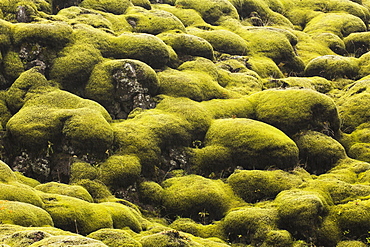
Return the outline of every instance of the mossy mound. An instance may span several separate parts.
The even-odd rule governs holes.
[[[0,183],[0,199],[3,200],[16,201],[31,204],[38,207],[43,207],[43,203],[40,197],[37,192],[32,188],[26,185],[20,183],[14,182],[10,184],[6,184]]]
[[[164,41],[167,45],[171,46],[180,57],[180,58],[187,55],[194,56],[203,57],[212,60],[214,59],[213,47],[206,40],[202,38],[197,36],[184,33],[174,32],[166,32],[168,33],[163,33],[156,36]]]
[[[177,231],[173,230],[166,230],[168,231],[163,231],[158,233],[147,236],[142,237],[139,241],[142,245],[142,247],[166,247],[177,246],[192,247],[203,246],[193,241],[185,235]]]
[[[272,88],[291,88],[295,89],[300,88],[309,89],[325,94],[330,92],[330,91],[334,89],[335,85],[335,83],[326,79],[322,77],[316,76],[312,77],[290,77],[278,79],[272,79],[264,83],[264,86],[271,89]]]
[[[227,182],[232,188],[234,192],[244,200],[244,201],[253,203],[256,202],[269,199],[274,199],[276,195],[282,191],[292,189],[290,188],[298,187],[304,181],[297,176],[281,170],[267,171],[251,170],[253,171],[238,170],[228,177]]]
[[[86,150],[85,149],[101,150],[103,153],[112,145],[113,139],[113,133],[111,127],[108,123],[110,117],[104,108],[95,102],[80,98],[70,93],[59,90],[56,90],[43,94],[38,97],[34,97],[26,102],[23,108],[8,121],[7,128],[13,139],[25,147],[31,150],[38,148],[47,148],[48,142],[57,143],[63,135],[76,149]]]
[[[102,50],[102,54],[107,57],[112,57],[118,59],[136,59],[146,63],[150,66],[154,68],[160,68],[165,66],[169,62],[170,56],[169,50],[165,43],[160,39],[154,35],[137,33],[123,33],[116,37],[111,37],[109,41],[109,45],[106,49]]]
[[[12,170],[7,164],[0,160],[0,174],[1,174],[0,178],[0,182],[3,183],[17,182],[17,178],[13,171]]]
[[[365,247],[368,246],[364,243],[360,241],[354,241],[348,240],[346,241],[342,241],[338,243],[336,247]]]
[[[115,0],[117,1],[106,1],[88,0],[84,0],[80,5],[80,6],[85,8],[98,10],[101,11],[109,12],[117,15],[124,14],[129,7],[133,6],[131,2],[132,1],[127,0],[121,1]]]
[[[148,10],[141,8],[131,8],[126,12],[125,17],[128,22],[132,27],[132,32],[147,33],[155,35],[171,30],[178,30],[185,31],[185,27],[181,21],[177,17],[171,13],[163,10],[155,9]]]
[[[47,183],[41,184],[35,187],[35,189],[39,190],[46,193],[57,194],[69,196],[77,198],[84,200],[88,202],[93,202],[93,199],[86,189],[84,187],[75,185],[70,185],[59,183],[54,182],[51,182]]]
[[[293,141],[282,132],[272,126],[255,120],[239,118],[222,119],[215,120],[206,134],[204,142],[204,148],[192,150],[192,156],[191,163],[198,169],[202,171],[210,171],[219,172],[223,170],[233,169],[239,166],[245,169],[264,169],[268,167],[288,168],[296,165],[298,161],[298,149]]]
[[[97,167],[92,166],[90,163],[84,162],[75,162],[71,164],[71,172],[70,181],[71,183],[75,182],[79,180],[86,179],[93,180],[97,178],[98,176],[98,171]]]
[[[195,0],[178,0],[174,3],[178,6],[184,9],[193,9],[200,13],[203,19],[208,23],[213,24],[223,18],[228,17],[236,19],[240,18],[237,11],[233,5],[229,1],[223,0],[208,0],[201,3]]]
[[[178,215],[184,217],[189,217],[202,222],[208,222],[214,219],[220,219],[231,206],[235,199],[233,193],[229,187],[219,180],[215,180],[207,179],[203,177],[195,175],[190,175],[182,177],[176,177],[165,180],[162,184],[163,190],[163,199],[164,213],[168,215],[174,216]]]
[[[72,181],[74,185],[79,185],[85,188],[93,198],[95,203],[96,202],[103,202],[108,201],[114,199],[113,195],[112,194],[106,185],[99,180],[95,179],[89,180],[91,179],[77,179]]]
[[[32,244],[32,245],[29,246],[36,247],[41,247],[45,246],[56,247],[67,247],[81,246],[102,247],[108,247],[100,241],[85,237],[81,236],[53,236],[48,238],[47,238]]]
[[[347,55],[348,53],[347,49],[346,51],[346,46],[344,41],[337,35],[332,33],[321,33],[313,35],[315,36],[312,37],[319,42],[320,42],[331,49],[331,50],[337,54],[342,55]]]
[[[348,52],[353,54],[357,57],[359,57],[368,52],[370,47],[370,33],[368,32],[361,32],[357,33],[352,33],[343,39],[344,42],[346,46],[346,48]]]
[[[326,56],[321,56],[314,59],[309,62],[306,67],[304,72],[306,76],[320,76],[325,78],[329,80],[341,78],[346,78],[355,79],[358,75],[359,71],[359,67],[358,60],[354,58],[349,57],[345,57],[334,55],[324,55]]]
[[[0,218],[2,223],[7,224],[11,224],[23,226],[52,226],[54,225],[53,221],[48,212],[40,208],[30,204],[16,201],[12,201],[0,200],[1,209],[0,212]]]
[[[99,230],[91,233],[86,237],[92,238],[98,240],[111,247],[141,247],[142,245],[130,235],[127,231],[118,229],[101,229]]]
[[[310,173],[319,174],[323,173],[329,170],[339,161],[337,160],[343,159],[347,157],[344,147],[338,142],[334,139],[329,136],[334,134],[329,131],[328,133],[324,133],[312,131],[303,132],[298,134],[294,139],[299,149],[301,162],[305,164],[307,169]]]
[[[336,106],[331,98],[323,94],[321,94],[312,90],[300,89],[291,89],[287,90],[268,90],[256,93],[248,97],[255,107],[255,117],[257,120],[265,122],[278,128],[288,135],[292,135],[302,130],[313,130],[321,132],[329,129],[336,135],[338,132],[340,124],[337,107]]]

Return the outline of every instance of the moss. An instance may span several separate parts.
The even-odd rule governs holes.
[[[72,28],[64,23],[60,22],[46,22],[42,23],[35,23],[25,24],[23,23],[14,25],[14,33],[13,38],[15,44],[20,44],[26,42],[34,42],[36,41],[48,46],[55,47],[62,47],[71,40],[72,32]]]
[[[40,185],[40,182],[34,179],[24,176],[22,173],[18,172],[14,172],[15,176],[16,175],[18,182],[22,183],[23,184],[27,185],[34,188],[35,187],[38,185]]]
[[[208,41],[216,51],[233,55],[247,55],[250,49],[248,45],[247,41],[242,38],[238,35],[233,32],[226,30],[212,30],[206,31],[199,29],[188,29],[188,33],[195,35],[204,39]]]
[[[358,17],[345,13],[324,13],[318,15],[308,22],[304,30],[304,32],[312,34],[320,32],[327,32],[332,33],[336,35],[341,38],[348,36],[350,33],[359,32],[363,32],[367,30],[365,23]]]
[[[324,55],[326,56],[321,56],[314,59],[309,62],[306,67],[304,72],[306,76],[320,76],[325,78],[329,80],[340,78],[350,78],[354,79],[358,76],[359,70],[359,65],[357,59],[348,57],[344,57],[333,55]]]
[[[195,175],[189,175],[187,176],[167,179],[162,184],[163,189],[164,187],[163,198],[164,213],[173,216],[179,215],[185,217],[189,217],[202,222],[207,222],[214,219],[220,219],[226,212],[234,202],[234,197],[230,188],[221,181],[208,179]]]
[[[181,21],[177,17],[171,13],[164,10],[156,9],[148,10],[141,8],[129,8],[125,16],[127,21],[129,22],[132,27],[132,31],[136,32],[153,34],[154,35],[171,30],[178,30],[185,31],[185,27]]]
[[[142,245],[137,241],[131,237],[131,235],[124,230],[116,229],[101,229],[99,230],[91,233],[86,237],[92,238],[98,240],[111,247],[141,247]]]
[[[0,199],[2,200],[17,201],[25,203],[31,204],[38,207],[43,207],[43,203],[40,197],[37,192],[32,188],[26,185],[20,183],[14,182],[10,184],[6,184],[0,183],[0,188],[1,190],[0,195]]]
[[[364,243],[360,241],[352,240],[343,240],[345,241],[340,241],[337,245],[336,247],[365,247],[368,246]]]
[[[42,184],[35,187],[35,189],[39,190],[46,193],[57,194],[69,196],[77,198],[84,200],[88,202],[93,202],[93,199],[86,189],[84,187],[75,185],[70,185],[54,182],[50,182],[48,183]]]
[[[4,247],[11,246],[17,246],[22,247],[29,246],[36,242],[41,240],[52,236],[52,235],[46,232],[39,230],[23,230],[21,231],[17,231],[12,234],[7,236],[0,240],[3,244],[0,246],[6,246]]]
[[[369,32],[363,32],[359,33],[352,33],[343,39],[345,45],[348,52],[353,54],[357,57],[359,57],[368,52],[370,47],[369,45],[370,43],[370,39]]]
[[[89,0],[85,0],[79,5],[82,7],[90,9],[93,9],[101,11],[109,12],[117,15],[124,14],[129,7],[133,6],[131,2],[132,1],[127,0],[121,1],[105,1]]]
[[[346,46],[343,40],[340,38],[335,34],[331,33],[327,33],[323,32],[324,33],[318,33],[313,35],[313,38],[319,42],[323,43],[324,45],[328,47],[334,52],[337,54],[341,55],[345,55],[349,53],[346,50]]]
[[[229,1],[221,0],[208,0],[201,3],[197,1],[193,0],[177,0],[175,5],[185,9],[193,9],[200,13],[203,19],[208,23],[213,24],[215,23],[224,17],[230,17],[236,19],[240,18],[237,11],[233,5]]]
[[[30,204],[21,202],[1,200],[0,203],[1,206],[0,215],[1,222],[5,224],[13,224],[23,226],[53,226],[53,221],[48,212],[40,208]]]
[[[12,25],[11,23],[6,21],[1,18],[3,20],[0,20],[0,28],[1,32],[0,37],[0,47],[4,48],[10,46],[11,42],[11,31]]]
[[[171,46],[174,50],[180,57],[188,55],[193,56],[203,57],[212,60],[214,59],[213,48],[210,43],[206,40],[200,37],[193,35],[183,33],[175,32],[169,32],[165,33],[162,33],[157,36],[164,41],[167,45]]]
[[[273,88],[298,88],[311,89],[321,93],[326,94],[330,92],[330,91],[334,89],[335,83],[324,78],[322,77],[317,76],[313,77],[290,77],[278,79],[271,79],[264,83],[264,86],[270,89]]]
[[[2,161],[0,161],[0,174],[1,174],[0,178],[0,182],[2,183],[6,183],[15,182],[17,181],[17,177],[16,176],[8,165]]]
[[[251,57],[248,62],[250,65],[252,70],[256,72],[261,78],[280,78],[284,77],[283,73],[273,60],[269,58],[263,56],[259,56],[257,57]]]
[[[343,232],[346,232],[346,237],[353,239],[358,239],[363,238],[368,234],[369,222],[369,216],[370,218],[369,209],[369,200],[355,200],[349,202],[345,204],[341,204],[337,205],[332,209],[337,218],[339,225]]]
[[[150,66],[154,68],[160,68],[166,65],[169,61],[170,56],[169,51],[166,45],[162,40],[157,37],[153,35],[148,34],[128,33],[124,33],[116,37],[112,37],[110,40],[110,44],[107,49],[102,51],[103,55],[107,57],[112,57],[118,59],[127,58],[132,59],[136,59],[146,63]]]
[[[137,60],[125,59],[118,59],[114,60],[107,60],[95,66],[85,88],[85,96],[98,102],[108,109],[111,115],[117,116],[117,104],[123,104],[128,101],[135,101],[130,96],[131,91],[126,89],[123,80],[133,80],[137,83],[136,87],[141,86],[144,94],[152,97],[157,94],[159,86],[159,82],[156,74],[154,70],[146,64]],[[122,94],[126,94],[127,99],[121,101]],[[129,109],[130,111],[134,109]]]
[[[353,145],[352,145],[348,151],[348,154],[349,156],[358,160],[369,162],[370,160],[370,152],[369,154],[370,148],[370,144],[368,143],[357,143]]]
[[[56,143],[58,139],[62,135],[69,140],[71,145],[77,149],[83,150],[90,149],[104,152],[111,146],[113,139],[113,133],[111,127],[107,122],[110,118],[105,109],[98,104],[92,101],[80,98],[70,93],[58,89],[28,100],[21,110],[10,119],[7,125],[7,129],[14,139],[15,139],[25,147],[32,149],[46,146],[49,141]]]
[[[338,113],[336,106],[331,98],[323,94],[321,94],[312,90],[300,89],[290,89],[288,90],[267,90],[253,94],[249,98],[249,99],[255,107],[256,119],[272,125],[278,128],[288,135],[291,135],[300,131],[308,129],[322,132],[329,129],[333,132],[335,136],[338,132],[340,123]]]
[[[246,169],[263,169],[267,167],[274,166],[281,168],[293,167],[297,164],[298,149],[293,141],[282,132],[271,126],[261,122],[249,119],[223,119],[217,120],[212,124],[205,137],[205,147],[210,146],[222,146],[228,149],[230,160],[229,166],[234,168],[238,166],[244,167]]]
[[[226,118],[231,118],[234,116],[240,118],[252,118],[254,111],[253,107],[251,103],[248,99],[248,97],[243,97],[238,99],[215,99],[201,102],[201,105],[206,109],[207,113],[215,119]]]
[[[105,207],[111,215],[113,220],[113,227],[118,229],[122,229],[123,228],[128,227],[133,230],[133,231],[138,232],[142,231],[141,221],[142,219],[141,215],[134,209],[131,208],[122,204],[113,202],[104,202],[106,203],[102,203],[98,204],[101,205]]]
[[[111,199],[114,198],[113,196],[105,184],[98,180],[82,179],[75,182],[74,183],[75,185],[79,185],[84,187],[89,193],[93,198],[95,202],[106,201]]]
[[[225,233],[229,238],[231,242],[240,242],[246,244],[250,244],[254,246],[259,245],[265,240],[268,234],[272,230],[277,230],[277,225],[278,219],[276,210],[271,208],[249,207],[243,207],[232,211],[227,214],[221,223],[223,227]]]
[[[150,10],[152,8],[151,3],[149,0],[131,0],[132,4],[135,6],[143,7],[145,9]]]
[[[201,235],[201,232],[204,227],[204,225],[197,223],[193,220],[189,218],[178,218],[170,224],[170,227],[176,230],[192,234],[192,235],[197,236]]]
[[[83,43],[78,43],[71,46],[68,46],[63,49],[59,55],[55,60],[50,70],[50,78],[60,83],[62,87],[77,94],[81,93],[81,88],[84,88],[85,84],[86,84],[92,70],[95,65],[102,61],[102,57],[99,50],[93,46],[89,44]]]
[[[143,247],[164,247],[177,246],[192,247],[203,246],[193,241],[185,235],[183,233],[173,230],[166,230],[168,231],[163,231],[158,233],[143,237],[139,240]]]
[[[316,174],[320,174],[326,172],[338,162],[338,160],[343,159],[347,157],[344,147],[338,142],[334,139],[330,137],[330,133],[323,133],[312,131],[308,131],[303,133],[299,133],[294,139],[300,151],[300,160],[306,165],[306,169],[312,173]]]
[[[107,185],[114,188],[123,187],[127,187],[133,184],[137,181],[139,177],[141,172],[141,168],[140,161],[137,156],[131,155],[122,155],[124,156],[117,155],[113,155],[108,158],[104,163],[100,164],[99,169],[100,174],[99,177],[102,182]]]
[[[166,4],[162,4],[158,5],[153,5],[152,4],[153,8],[163,10],[171,13],[177,17],[183,24],[185,27],[192,26],[196,26],[209,27],[210,25],[205,22],[201,16],[196,10],[192,9],[186,9],[180,8]]]
[[[108,210],[102,205],[87,202],[83,200],[72,197],[54,194],[44,193],[42,196],[45,205],[44,208],[51,216],[54,222],[55,226],[64,230],[75,232],[81,234],[88,234],[99,229],[104,228],[113,228],[113,222],[112,217]]]
[[[3,70],[4,76],[4,77],[13,82],[25,71],[24,66],[19,56],[18,52],[17,52],[13,50],[10,50],[4,54],[2,60],[3,66],[4,72]]]
[[[255,202],[268,199],[272,199],[279,193],[284,190],[288,190],[292,188],[297,187],[304,181],[297,176],[281,170],[267,171],[251,170],[253,171],[240,170],[236,170],[227,180],[228,184],[232,187],[233,191],[244,200],[247,202]]]
[[[159,205],[162,203],[163,197],[163,189],[158,183],[151,181],[146,181],[141,183],[140,183],[138,187],[138,192],[140,200],[144,203],[152,205]]]
[[[77,246],[81,246],[102,247],[108,247],[100,241],[85,237],[81,236],[53,236],[48,238],[47,238],[37,242],[31,245],[33,247],[37,247],[48,246],[55,247],[59,246],[60,247]]]
[[[263,247],[274,246],[278,247],[289,246],[293,246],[293,239],[291,235],[288,231],[284,230],[273,230],[269,232],[268,232],[266,236],[266,238],[264,242],[261,246]]]
[[[322,223],[323,219],[328,213],[331,202],[329,197],[322,192],[318,191],[307,191],[294,189],[281,192],[275,199],[279,220],[279,224],[280,228],[285,229],[291,232],[295,232],[294,237],[305,239],[305,237],[314,236],[317,229]]]
[[[83,179],[87,179],[92,180],[96,179],[98,176],[98,169],[90,164],[91,163],[83,162],[73,162],[71,166],[71,170],[70,181],[73,183]]]

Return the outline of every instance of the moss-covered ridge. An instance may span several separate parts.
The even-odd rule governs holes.
[[[369,243],[369,181],[370,159],[369,118],[367,114],[369,59],[368,27],[370,2],[366,0],[295,1],[291,0],[165,0],[161,1],[139,0],[76,0],[20,1],[0,1],[0,222],[0,244],[7,246],[223,246],[363,246]]]

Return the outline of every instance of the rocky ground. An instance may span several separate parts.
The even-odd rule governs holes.
[[[370,16],[370,0],[58,0],[0,0],[0,160],[0,246],[40,246],[182,247],[191,246],[218,247],[234,246],[291,247],[315,246],[334,247],[361,247],[370,244],[370,51],[370,34],[368,27]]]

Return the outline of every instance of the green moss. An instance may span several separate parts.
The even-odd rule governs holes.
[[[23,184],[17,182],[13,182],[10,184],[0,183],[0,199],[2,200],[17,201],[25,203],[31,204],[38,207],[43,207],[43,203],[40,197],[37,192],[33,188]]]
[[[370,53],[368,52],[367,52],[360,56],[358,60],[360,69],[359,70],[359,78],[361,78],[365,77],[369,74],[370,70]]]
[[[186,27],[191,26],[195,26],[210,27],[210,25],[205,22],[201,16],[196,10],[192,9],[185,9],[172,6],[165,4],[160,4],[158,5],[152,5],[153,8],[163,10],[171,13],[177,17],[183,24]],[[169,1],[167,0],[166,0],[164,1]]]
[[[256,119],[272,125],[278,128],[288,135],[291,135],[305,129],[309,129],[319,131],[331,130],[336,135],[340,124],[338,113],[336,106],[331,98],[323,94],[321,94],[312,90],[300,89],[290,89],[288,90],[267,90],[253,94],[249,98],[255,107]]]
[[[27,101],[23,108],[8,121],[7,129],[14,139],[15,139],[25,147],[33,149],[46,146],[49,141],[56,143],[58,139],[62,135],[68,139],[73,147],[84,150],[89,149],[104,152],[109,148],[113,140],[113,133],[111,127],[108,122],[110,117],[103,107],[95,102],[81,98],[65,91],[57,90],[52,91],[31,99]]]
[[[272,230],[277,230],[277,224],[278,220],[277,215],[277,211],[271,208],[249,207],[243,207],[232,211],[227,214],[221,223],[223,227],[226,237],[228,235],[231,242],[240,242],[246,244],[250,244],[253,246],[257,246],[261,244],[267,237],[268,233]]]
[[[141,201],[147,204],[154,205],[159,205],[162,203],[163,197],[163,189],[158,183],[151,181],[147,181],[140,183],[138,187],[138,192],[140,200]]]
[[[226,30],[220,29],[222,30],[212,30],[206,31],[199,29],[188,29],[188,33],[195,35],[204,39],[208,41],[216,51],[233,55],[247,55],[250,49],[248,45],[247,41],[242,38],[238,35],[233,32]]]
[[[359,57],[368,52],[370,47],[369,45],[370,43],[370,39],[369,32],[363,32],[359,33],[352,33],[343,39],[345,45],[348,52],[353,54],[357,57]]]
[[[252,57],[247,61],[250,65],[252,70],[256,72],[261,78],[280,78],[284,77],[283,73],[273,60],[269,58],[263,56],[259,56],[257,57]]]
[[[53,226],[53,221],[48,212],[40,208],[30,204],[21,202],[1,200],[0,203],[1,206],[0,215],[1,222],[5,224],[13,224],[23,226]]]
[[[163,231],[158,233],[143,237],[139,240],[142,245],[142,247],[168,247],[175,246],[194,247],[203,246],[193,241],[185,235],[184,234],[174,230],[166,230],[168,231]]]
[[[99,167],[99,179],[105,184],[113,188],[123,187],[127,187],[135,183],[138,179],[141,173],[141,168],[140,161],[137,156],[131,155],[122,155],[124,156],[116,155],[112,155],[103,163]]]
[[[14,172],[15,176],[16,175],[18,182],[19,182],[23,184],[27,185],[34,188],[35,187],[40,184],[40,182],[34,179],[24,176],[22,173],[18,172]]]
[[[335,55],[324,55],[326,56],[321,56],[311,60],[307,65],[304,72],[306,76],[320,76],[325,78],[329,80],[340,78],[350,78],[355,79],[358,75],[359,71],[359,67],[358,60],[354,58],[348,57],[343,57]]]
[[[24,247],[29,246],[36,242],[41,240],[52,236],[52,235],[46,232],[39,230],[23,230],[19,231],[16,231],[12,234],[10,234],[2,239],[0,238],[1,243],[2,243],[1,247],[15,246]]]
[[[207,113],[215,119],[226,118],[231,118],[234,116],[240,118],[252,118],[254,113],[254,109],[251,103],[248,99],[248,97],[243,97],[238,99],[215,99],[201,102],[201,105],[206,109]]]
[[[54,61],[53,65],[51,66],[50,73],[50,78],[60,83],[63,87],[72,92],[79,93],[86,83],[94,66],[103,60],[99,50],[92,45],[84,43],[77,43],[70,46],[65,47]]]
[[[0,182],[2,183],[6,183],[15,182],[17,181],[17,177],[16,176],[8,165],[2,161],[0,161],[0,174],[1,174],[0,178]]]
[[[207,222],[214,219],[220,219],[226,212],[234,202],[234,197],[231,189],[220,180],[215,180],[207,179],[203,177],[195,175],[189,175],[187,176],[167,179],[162,184],[163,189],[164,187],[163,200],[164,212],[169,215],[174,216],[178,215],[192,218],[201,222]]]
[[[206,40],[200,37],[193,35],[183,33],[177,32],[172,32],[162,33],[157,36],[161,39],[168,45],[172,47],[177,54],[181,57],[181,56],[187,56],[185,55],[204,57],[208,59],[213,60],[214,59],[213,48],[210,43]]]
[[[98,180],[82,179],[81,179],[76,182],[74,182],[75,185],[79,185],[84,187],[89,193],[93,198],[95,202],[105,201],[109,201],[110,199],[114,198],[113,196],[105,184]]]
[[[134,209],[124,205],[120,203],[110,202],[104,202],[106,203],[102,203],[98,204],[101,205],[105,207],[111,215],[113,220],[113,227],[118,229],[122,229],[123,228],[128,227],[133,230],[133,231],[138,232],[142,231],[141,221],[142,219],[141,215]]]
[[[55,226],[64,230],[75,232],[81,234],[88,234],[99,229],[104,228],[113,228],[113,223],[112,216],[106,208],[102,205],[87,202],[83,200],[72,197],[54,194],[44,193],[42,196],[45,205],[44,208],[51,216],[54,222]]]
[[[343,40],[336,35],[332,33],[328,33],[322,32],[324,33],[318,33],[313,35],[313,38],[319,42],[323,43],[324,45],[328,47],[334,52],[341,55],[345,55],[349,52],[347,51],[346,50],[346,46]]]
[[[237,11],[233,5],[229,1],[223,0],[209,0],[201,2],[194,0],[176,0],[176,6],[185,9],[193,9],[200,13],[203,19],[208,23],[213,24],[215,23],[224,17],[228,17],[236,19],[240,18]]]
[[[150,66],[154,68],[160,68],[164,66],[169,62],[170,54],[168,49],[166,45],[162,40],[157,37],[153,35],[148,34],[128,33],[124,33],[119,36],[111,38],[109,47],[105,50],[102,51],[103,55],[107,57],[112,57],[118,59],[124,58],[135,59],[139,60],[146,63]]]
[[[20,44],[26,42],[34,42],[36,41],[42,44],[53,47],[62,47],[71,40],[72,32],[72,28],[68,25],[64,23],[60,22],[42,22],[40,23],[35,23],[25,24],[23,23],[14,25],[14,33],[13,38],[15,44]]]
[[[83,162],[73,162],[71,166],[71,170],[70,181],[73,183],[83,179],[87,179],[92,180],[96,179],[98,176],[98,169],[90,164],[91,163]]]
[[[348,151],[348,154],[349,156],[358,160],[369,162],[370,160],[370,144],[368,143],[357,143],[353,145],[352,145]]]
[[[344,147],[338,142],[334,139],[330,137],[331,134],[329,129],[329,133],[323,133],[312,131],[303,132],[298,134],[294,139],[299,149],[300,153],[300,159],[302,163],[306,164],[306,169],[312,173],[317,174],[324,173],[336,164],[338,160],[343,159],[347,157]]]
[[[48,238],[47,238],[37,242],[31,245],[33,247],[44,247],[42,246],[61,247],[77,246],[81,246],[102,247],[107,247],[107,245],[103,244],[103,242],[89,238],[81,236],[53,236]]]
[[[152,8],[151,3],[149,0],[131,0],[132,4],[135,6],[139,6],[144,8],[145,9],[150,10]]]
[[[100,229],[100,230],[90,233],[87,237],[95,239],[101,241],[105,244],[111,247],[141,247],[142,245],[137,241],[131,237],[131,235],[124,230],[116,229]]]
[[[136,76],[135,78],[140,85],[142,85],[143,89],[148,91],[146,93],[152,96],[156,95],[158,91],[159,83],[157,76],[154,70],[146,64],[137,60],[125,59],[118,59],[114,60],[106,60],[103,62],[96,65],[93,70],[85,88],[85,96],[98,102],[108,109],[108,110],[114,108],[115,101],[119,101],[115,95],[117,90],[118,84],[114,77],[118,71],[123,71],[125,78],[130,78],[130,72],[127,72],[128,65],[132,68]]]
[[[75,185],[70,185],[54,182],[48,182],[50,183],[41,184],[35,187],[35,189],[39,190],[46,193],[57,194],[69,196],[77,198],[84,200],[88,202],[93,202],[93,199],[86,189],[84,187]]]
[[[288,190],[292,188],[297,187],[304,181],[297,176],[281,170],[267,171],[251,170],[253,171],[240,170],[236,170],[227,180],[228,184],[232,187],[233,191],[244,200],[247,202],[255,202],[268,199],[272,199],[279,193],[284,190]]]
[[[271,126],[261,122],[249,119],[237,119],[222,119],[214,121],[207,133],[205,139],[205,147],[210,146],[222,146],[228,149],[230,154],[228,155],[231,159],[229,165],[231,167],[241,166],[247,169],[263,169],[267,167],[274,166],[282,168],[292,167],[296,165],[298,156],[298,149],[293,141],[282,132],[279,130]]]
[[[363,32],[367,30],[365,23],[358,17],[345,13],[324,13],[318,15],[308,22],[304,30],[303,31],[310,34],[326,32],[332,33],[336,35],[341,38],[348,36],[350,33],[359,32]]]
[[[345,241],[340,241],[337,245],[337,247],[365,247],[368,246],[364,243],[360,241],[352,240],[343,240]]]
[[[126,19],[132,27],[132,31],[134,32],[147,33],[157,35],[157,34],[171,30],[178,30],[185,31],[185,27],[181,21],[177,17],[171,13],[164,10],[156,9],[148,10],[141,8],[134,7],[129,9],[125,15]]]
[[[298,88],[311,89],[324,94],[328,93],[332,90],[334,89],[335,83],[324,78],[322,77],[316,76],[314,77],[292,77],[277,79],[271,79],[264,83],[264,86],[270,89],[273,88]]]
[[[24,66],[19,56],[18,52],[17,52],[13,50],[10,50],[4,54],[2,59],[4,71],[3,70],[4,76],[4,77],[11,81],[12,82],[15,80],[25,71]]]
[[[0,47],[5,48],[5,47],[9,47],[11,43],[11,31],[12,25],[11,23],[6,21],[1,18],[0,23],[0,32],[1,30],[0,39]]]
[[[106,1],[88,0],[84,0],[80,5],[80,6],[85,8],[98,10],[112,13],[117,15],[124,14],[129,7],[133,6],[131,2],[132,1],[126,0],[122,1],[117,0],[113,1]]]

